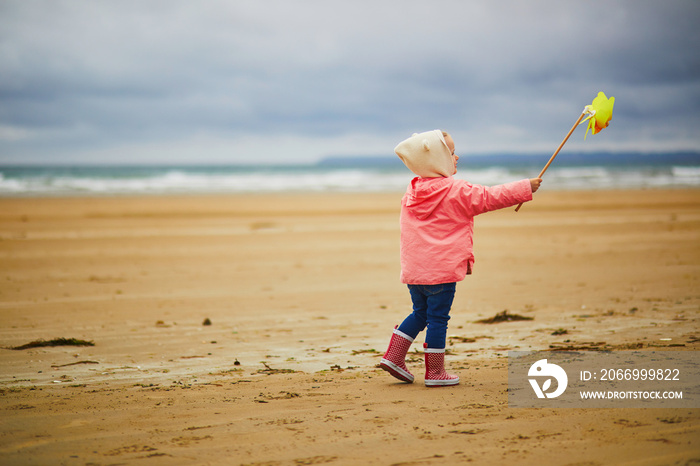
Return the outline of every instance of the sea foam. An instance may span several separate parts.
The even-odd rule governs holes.
[[[263,166],[239,167],[235,166],[147,167],[92,167],[84,166],[62,167],[0,167],[0,196],[104,195],[175,194],[202,193],[252,193],[304,191],[311,192],[375,192],[404,190],[413,175],[400,164],[396,166],[330,167],[321,165],[299,166]],[[593,165],[551,167],[544,176],[545,188],[561,190],[700,187],[700,166],[605,166]],[[477,184],[490,186],[537,176],[540,168],[535,166],[482,166],[474,167],[461,163],[456,177]]]

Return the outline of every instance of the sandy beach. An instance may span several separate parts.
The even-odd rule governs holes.
[[[459,284],[450,322],[448,368],[463,380],[457,387],[430,389],[423,386],[422,335],[414,343],[408,367],[417,375],[415,384],[401,384],[376,367],[394,328],[411,309],[407,290],[399,281],[399,205],[402,193],[358,194],[337,193],[176,197],[0,198],[0,460],[5,465],[45,464],[384,465],[522,464],[527,465],[687,465],[700,463],[700,412],[696,409],[514,409],[507,406],[507,355],[510,350],[576,349],[697,351],[700,347],[700,190],[670,190],[550,192],[544,188],[516,214],[510,208],[476,218],[474,274]],[[9,350],[38,339],[73,338],[93,342],[95,346],[63,346]],[[488,325],[474,322],[505,311],[534,319]]]

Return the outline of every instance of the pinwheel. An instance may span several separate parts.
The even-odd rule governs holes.
[[[596,134],[608,126],[612,116],[615,99],[614,97],[607,98],[605,94],[601,91],[593,101],[591,105],[585,107],[584,112],[589,114],[589,116],[584,122],[588,120],[589,124],[584,137],[585,141],[589,130],[592,130],[592,134]]]
[[[592,134],[596,134],[608,126],[612,116],[615,97],[608,98],[601,90],[590,105],[585,106],[581,114],[552,156],[537,177],[541,178],[576,128],[580,124],[588,121],[588,127],[584,136],[585,140],[590,129]],[[514,209],[517,213],[523,204],[521,203]]]

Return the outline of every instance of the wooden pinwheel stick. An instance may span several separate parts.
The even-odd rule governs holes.
[[[584,117],[588,113],[585,109],[579,117],[559,146],[551,157],[538,176],[538,178],[542,178],[542,177],[548,168],[567,141],[574,131],[579,124],[580,124]],[[523,203],[521,203],[516,207],[515,211],[518,212],[521,207],[522,207]]]

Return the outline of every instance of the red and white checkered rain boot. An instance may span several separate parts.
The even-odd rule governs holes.
[[[444,368],[444,364],[445,348],[439,349],[428,348],[426,343],[424,343],[425,364],[426,366],[425,385],[429,387],[433,387],[457,385],[459,382],[459,377],[447,373]]]
[[[392,335],[389,346],[385,354],[380,363],[380,367],[399,380],[410,383],[414,382],[414,376],[408,370],[405,364],[405,357],[414,339],[399,330],[396,326]]]

